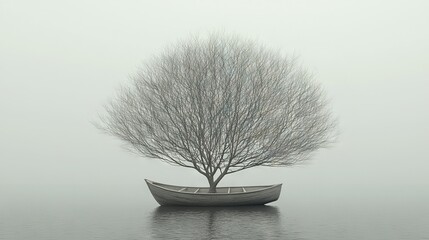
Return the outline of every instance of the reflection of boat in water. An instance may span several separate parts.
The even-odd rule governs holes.
[[[157,202],[161,205],[201,206],[231,206],[254,205],[260,205],[275,201],[278,199],[281,191],[281,184],[262,186],[225,187],[218,187],[216,193],[209,193],[209,188],[205,187],[190,187],[169,185],[155,182],[146,179],[146,182],[152,194]]]
[[[151,222],[151,237],[155,239],[281,239],[283,234],[278,209],[272,206],[251,206],[229,207],[198,207],[160,206],[153,211]]]

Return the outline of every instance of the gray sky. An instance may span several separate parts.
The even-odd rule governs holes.
[[[196,1],[81,1],[32,1],[0,0],[0,186],[12,186],[18,184],[142,184],[144,178],[177,184],[205,183],[204,177],[195,171],[171,166],[155,160],[143,159],[124,150],[116,139],[101,133],[90,123],[119,86],[129,80],[128,76],[135,73],[140,64],[167,46],[192,34],[206,34],[215,31],[222,31],[257,40],[269,47],[287,54],[299,55],[302,63],[312,71],[325,88],[332,103],[333,111],[339,120],[341,133],[338,143],[331,148],[319,151],[307,165],[290,168],[257,168],[228,176],[220,184],[258,184],[282,182],[326,186],[342,184],[389,185],[429,184],[428,140],[429,136],[428,92],[429,88],[429,1],[360,0],[356,1]]]

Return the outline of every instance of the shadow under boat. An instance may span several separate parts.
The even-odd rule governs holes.
[[[152,214],[151,225],[152,237],[158,239],[169,239],[173,238],[180,239],[237,239],[265,239],[278,238],[282,236],[282,231],[278,207],[261,205],[261,206],[220,207],[197,207],[161,206],[156,208]]]

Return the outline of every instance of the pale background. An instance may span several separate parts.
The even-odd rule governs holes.
[[[390,0],[352,1],[168,1],[34,1],[0,0],[0,192],[3,203],[11,204],[15,201],[35,201],[38,197],[53,194],[50,189],[64,188],[69,195],[91,193],[95,188],[102,197],[113,199],[119,196],[133,197],[132,192],[141,192],[144,201],[154,203],[144,183],[144,178],[169,183],[187,185],[206,185],[206,179],[195,171],[171,166],[156,160],[141,158],[126,151],[117,140],[100,132],[91,123],[120,85],[126,83],[142,63],[161,51],[164,47],[195,34],[203,35],[216,31],[235,34],[256,40],[285,54],[298,54],[303,65],[313,72],[328,94],[334,114],[338,117],[341,134],[337,143],[330,148],[318,151],[306,165],[289,168],[256,168],[228,176],[219,185],[242,185],[276,183],[284,182],[283,197],[300,201],[319,200],[332,195],[340,200],[343,195],[359,198],[378,199],[382,201],[398,201],[400,195],[410,203],[429,200],[428,194],[421,191],[429,186],[428,162],[429,114],[428,108],[429,72],[429,1],[394,1]],[[387,188],[396,190],[395,199],[384,195]]]

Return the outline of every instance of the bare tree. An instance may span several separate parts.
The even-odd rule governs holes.
[[[251,42],[232,37],[212,36],[207,39],[195,39],[177,44],[144,66],[133,79],[133,83],[121,89],[117,97],[106,106],[106,114],[101,117],[101,128],[124,141],[135,151],[143,156],[160,159],[171,164],[195,169],[207,178],[210,186],[210,192],[216,192],[216,186],[225,175],[256,166],[288,166],[306,160],[311,152],[327,145],[332,141],[335,123],[332,119],[322,89],[314,83],[310,74],[299,66],[291,59]]]

